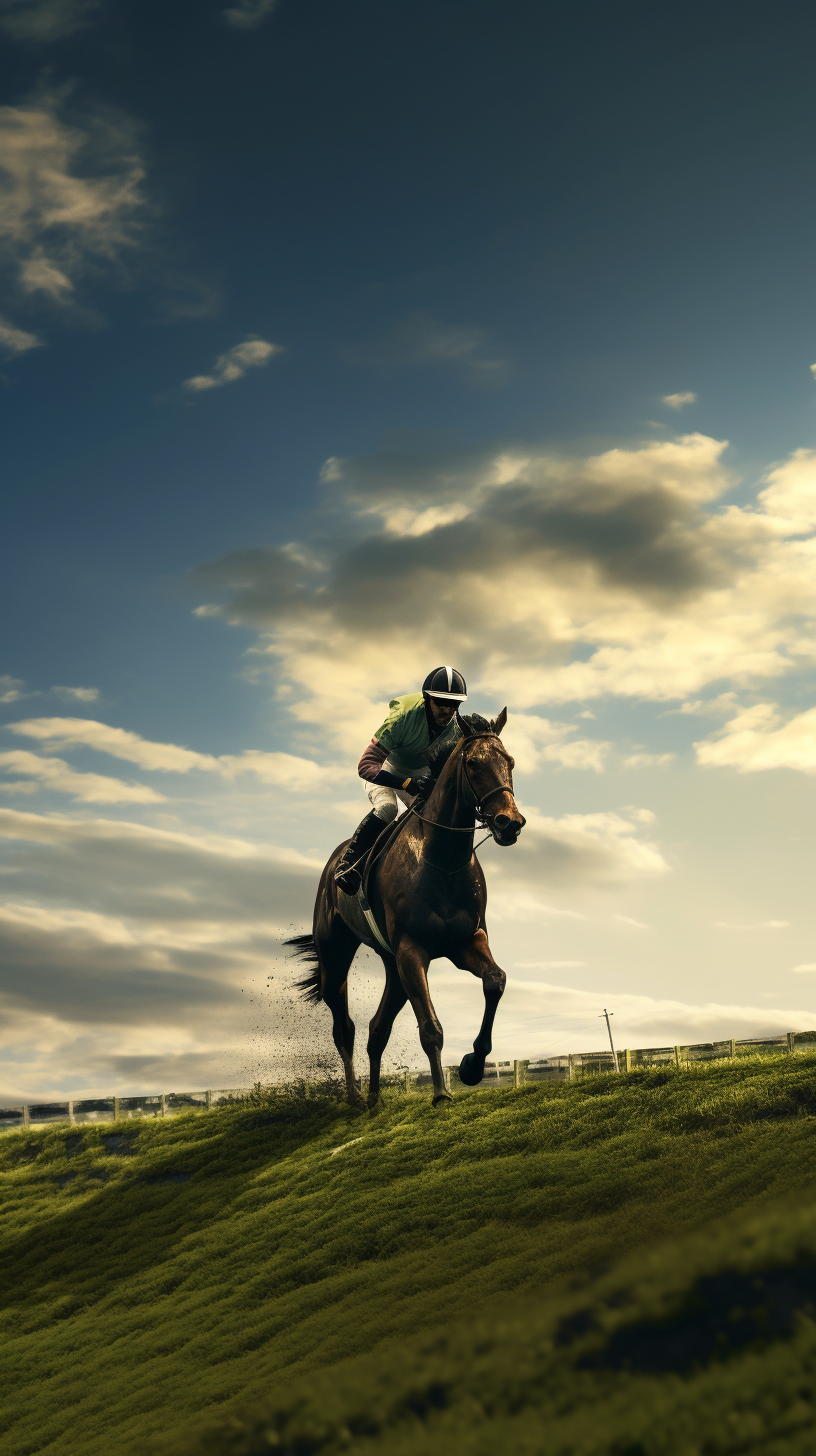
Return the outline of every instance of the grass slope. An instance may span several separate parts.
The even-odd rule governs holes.
[[[421,1426],[424,1450],[488,1451],[514,1441],[519,1451],[539,1451],[545,1422],[548,1451],[749,1451],[744,1428],[731,1418],[726,1375],[749,1390],[745,1416],[765,1451],[793,1452],[813,1413],[800,1391],[814,1365],[807,1272],[816,1256],[814,1168],[815,1057],[800,1055],[462,1096],[440,1113],[423,1098],[393,1094],[378,1114],[356,1113],[328,1102],[275,1098],[246,1109],[127,1124],[128,1151],[106,1151],[107,1128],[11,1135],[1,1141],[5,1315],[3,1439],[8,1456],[30,1453],[231,1452],[411,1451]],[[734,1445],[654,1444],[669,1412],[677,1432],[706,1401]],[[694,1377],[640,1367],[656,1340],[670,1343],[679,1330],[702,1370]],[[710,1329],[726,1350],[746,1327],[750,1338],[738,1357],[711,1365]],[[586,1416],[597,1396],[604,1412],[600,1425]],[[751,1344],[764,1330],[772,1342],[762,1355]],[[639,1435],[634,1415],[652,1410],[653,1418]],[[690,1399],[691,1386],[707,1379],[712,1391]],[[203,1419],[217,1434],[189,1437]],[[753,1407],[767,1385],[769,1393],[760,1418]],[[265,1400],[260,1415],[232,1415]],[[746,1388],[744,1362],[757,1366]],[[731,1307],[748,1309],[741,1327]]]

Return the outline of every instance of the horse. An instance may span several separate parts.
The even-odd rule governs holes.
[[[492,1044],[493,1021],[507,978],[490,951],[485,920],[486,884],[473,844],[477,820],[499,846],[514,845],[526,821],[514,801],[512,773],[514,762],[499,737],[508,717],[505,707],[495,720],[455,715],[461,735],[446,759],[428,800],[415,801],[390,829],[384,829],[369,855],[369,869],[361,898],[344,893],[334,882],[334,871],[348,841],[337,846],[323,870],[316,898],[312,934],[290,937],[293,954],[314,969],[298,984],[305,1001],[327,1004],[333,1016],[333,1039],[343,1065],[347,1098],[352,1105],[363,1103],[353,1064],[355,1028],[348,1011],[347,977],[360,943],[378,952],[385,967],[385,989],[370,1026],[367,1049],[369,1060],[368,1106],[373,1109],[379,1101],[381,1062],[396,1016],[409,999],[417,1020],[420,1043],[429,1060],[433,1084],[433,1106],[451,1101],[442,1066],[443,1031],[429,994],[427,971],[430,960],[443,957],[482,980],[485,1004],[482,1022],[471,1053],[466,1054],[459,1067],[460,1080],[471,1087],[481,1081]]]

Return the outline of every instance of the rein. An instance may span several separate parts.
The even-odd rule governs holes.
[[[491,816],[486,813],[483,807],[487,800],[495,795],[509,790],[509,786],[500,784],[489,790],[480,798],[476,793],[467,769],[468,760],[463,754],[461,759],[463,775],[474,800],[475,817],[480,827],[487,828]],[[475,835],[476,824],[471,828],[445,825],[423,815],[412,805],[408,811],[422,822],[447,831]],[[473,847],[473,852],[493,836],[491,831]],[[494,734],[470,734],[469,737],[492,737]],[[427,863],[440,870],[444,868],[426,859]],[[444,873],[458,873],[461,871],[444,869]]]

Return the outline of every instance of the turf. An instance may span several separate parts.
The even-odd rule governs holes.
[[[377,1114],[355,1113],[324,1098],[270,1096],[244,1108],[127,1124],[125,1149],[107,1151],[105,1128],[8,1135],[1,1142],[5,1311],[3,1445],[10,1456],[26,1453],[256,1452],[413,1451],[421,1428],[423,1450],[613,1451],[623,1453],[781,1451],[788,1456],[812,1443],[814,1349],[809,1270],[816,1256],[815,1057],[801,1054],[461,1096],[439,1113],[421,1096],[392,1094]],[[675,1352],[666,1370],[640,1368],[656,1341],[671,1352],[675,1335],[691,1350],[690,1375]]]

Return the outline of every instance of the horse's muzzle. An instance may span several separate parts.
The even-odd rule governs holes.
[[[501,846],[508,847],[515,844],[526,821],[522,815],[518,820],[506,814],[500,813],[493,817],[492,826],[494,839]]]

